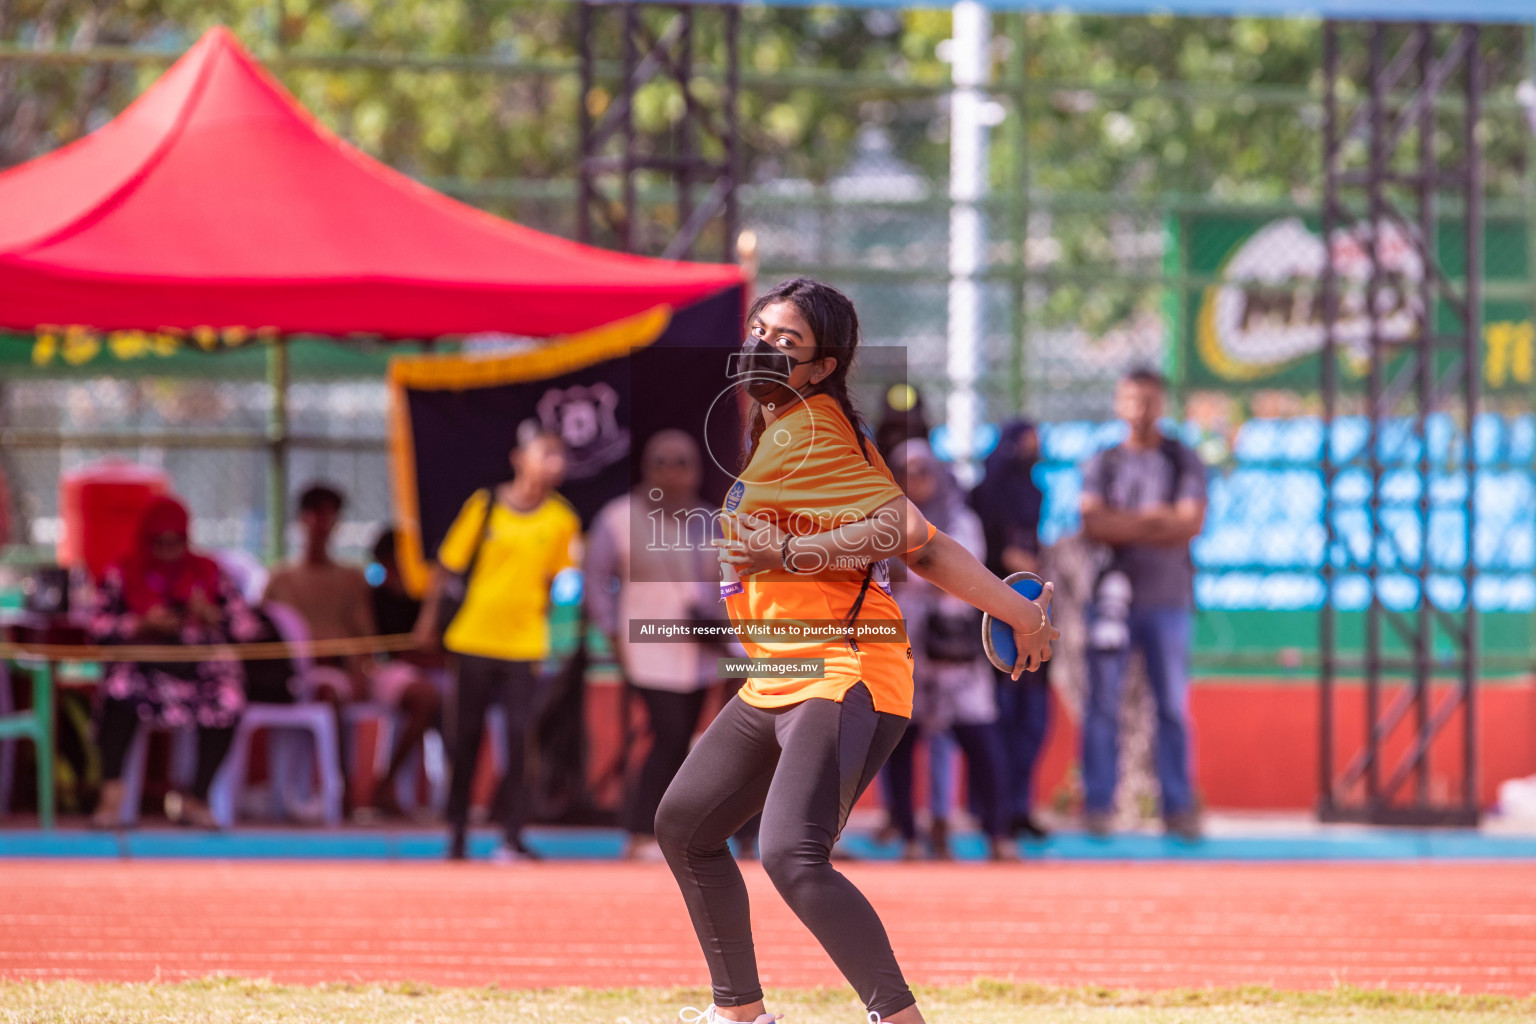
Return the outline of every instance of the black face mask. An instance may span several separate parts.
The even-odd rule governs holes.
[[[751,397],[760,402],[771,398],[789,386],[789,379],[796,366],[815,361],[814,359],[796,360],[787,353],[774,348],[761,338],[749,338],[743,345],[741,351],[729,357],[727,372],[731,378],[741,380],[746,391]]]

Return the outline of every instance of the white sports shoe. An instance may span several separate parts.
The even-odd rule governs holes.
[[[716,1007],[712,1005],[703,1011],[690,1007],[685,1007],[679,1013],[680,1019],[686,1024],[739,1024],[719,1015]],[[765,1013],[758,1016],[752,1024],[773,1024],[782,1019],[783,1014],[771,1014]]]
[[[524,851],[503,842],[495,848],[489,858],[491,863],[501,865],[507,865],[527,863],[531,863],[536,859]]]

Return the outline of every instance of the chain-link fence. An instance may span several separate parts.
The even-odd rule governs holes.
[[[1025,414],[1043,422],[1048,540],[1076,529],[1077,463],[1115,436],[1110,402],[1116,377],[1137,363],[1164,369],[1188,437],[1214,467],[1208,528],[1197,546],[1204,606],[1220,610],[1315,605],[1319,558],[1319,333],[1311,298],[1321,264],[1321,35],[1317,22],[995,14],[984,223],[979,388],[987,421]],[[574,235],[578,84],[574,6],[555,3],[438,3],[431,19],[369,17],[367,2],[272,22],[270,5],[227,1],[185,10],[168,3],[154,15],[85,18],[85,5],[59,3],[0,33],[0,153],[16,163],[105,123],[211,20],[230,22],[320,120],[362,148],[436,188],[539,229]],[[846,289],[857,302],[869,344],[901,346],[930,416],[942,420],[946,400],[950,217],[948,11],[745,8],[742,12],[743,226],[753,232],[761,280],[806,272]],[[26,441],[6,447],[19,541],[46,546],[55,534],[58,474],[108,452],[166,467],[194,505],[201,541],[258,550],[267,524],[272,393],[259,374],[228,380],[210,357],[208,379],[29,374],[5,381],[0,426]],[[1476,426],[1498,460],[1479,490],[1493,608],[1531,608],[1528,506],[1532,354],[1529,130],[1515,92],[1531,58],[1529,29],[1488,27],[1483,38],[1488,57],[1488,326],[1481,369],[1494,414]],[[314,478],[338,482],[351,498],[340,544],[357,553],[390,515],[383,450],[384,394],[379,375],[306,377],[296,370],[288,390],[287,497]],[[638,97],[636,115],[661,132],[677,114],[675,98],[661,90]],[[653,180],[639,190],[647,215],[664,224],[667,191]],[[176,433],[177,442],[96,444],[102,434]],[[696,73],[718,80],[722,49]],[[1345,410],[1361,411],[1358,390],[1342,399]]]
[[[16,558],[37,558],[59,540],[61,482],[66,475],[107,460],[128,461],[163,471],[194,512],[193,540],[206,548],[238,548],[258,555],[267,551],[273,482],[280,478],[286,491],[284,506],[290,513],[304,487],[322,481],[344,492],[348,504],[335,539],[340,554],[356,559],[370,548],[390,509],[389,475],[384,444],[387,397],[381,375],[366,378],[293,377],[286,388],[287,430],[270,433],[274,388],[264,381],[147,376],[10,379],[0,389],[0,415],[7,437],[3,466],[12,498],[13,544],[33,551],[16,553]],[[286,536],[284,549],[297,551],[298,536]],[[278,456],[272,437],[287,438]]]

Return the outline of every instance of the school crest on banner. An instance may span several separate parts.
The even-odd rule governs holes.
[[[522,432],[533,426],[556,432],[567,446],[567,471],[560,491],[587,524],[608,501],[629,489],[638,478],[637,447],[658,430],[675,427],[694,436],[703,451],[737,451],[741,426],[733,416],[710,417],[709,412],[724,380],[725,355],[741,338],[742,290],[735,286],[678,310],[663,306],[579,335],[506,350],[395,359],[389,367],[391,471],[401,571],[412,590],[424,586],[428,564],[467,497],[509,477],[508,455]],[[731,480],[707,459],[703,491],[713,499],[723,495]]]

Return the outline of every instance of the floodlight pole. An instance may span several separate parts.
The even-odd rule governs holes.
[[[980,400],[976,386],[985,331],[983,286],[977,275],[985,269],[986,231],[981,203],[988,186],[988,125],[991,102],[985,89],[990,79],[991,17],[985,5],[977,0],[962,0],[954,6],[950,58],[954,88],[951,94],[950,228],[947,371],[951,390],[947,400],[947,423],[956,474],[965,487],[976,482],[975,438],[980,421]]]

